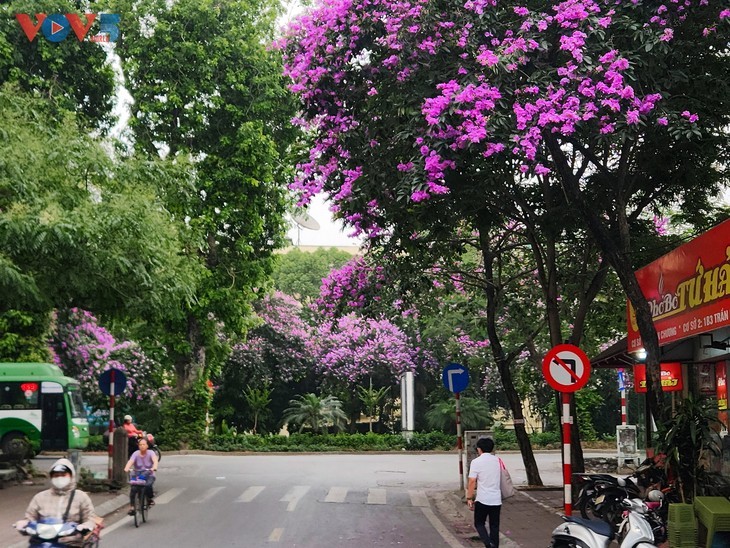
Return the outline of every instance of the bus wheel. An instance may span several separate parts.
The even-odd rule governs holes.
[[[30,445],[26,439],[24,434],[19,432],[12,432],[7,434],[3,437],[1,446],[3,454],[21,458],[26,458],[30,452]]]

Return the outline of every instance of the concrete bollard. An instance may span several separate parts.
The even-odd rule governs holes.
[[[112,465],[112,480],[123,485],[127,483],[128,480],[127,473],[123,471],[128,459],[128,436],[126,430],[122,427],[115,428],[114,435]]]

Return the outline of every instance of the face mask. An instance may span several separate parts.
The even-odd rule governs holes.
[[[51,481],[53,486],[58,489],[63,489],[69,485],[72,479],[68,476],[61,476],[59,477],[54,477]]]

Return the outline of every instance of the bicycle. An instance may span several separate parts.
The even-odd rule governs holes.
[[[130,471],[130,478],[129,483],[131,487],[131,498],[134,502],[134,515],[133,513],[135,527],[139,527],[140,522],[145,523],[147,520],[147,515],[149,507],[146,493],[147,479],[152,470],[138,470],[136,471]]]

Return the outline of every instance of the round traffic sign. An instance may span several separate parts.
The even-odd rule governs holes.
[[[121,370],[114,368],[110,368],[102,373],[99,378],[98,384],[103,394],[111,396],[112,374],[114,374],[114,395],[117,396],[123,393],[126,386],[127,380],[126,375]]]
[[[554,347],[545,355],[542,366],[543,373],[549,385],[560,392],[574,392],[584,387],[590,377],[590,363],[586,354],[577,346],[569,344],[562,344]]]
[[[454,393],[459,393],[465,390],[469,383],[469,372],[467,368],[460,364],[456,363],[449,363],[444,369],[442,373],[442,380],[446,389]]]

